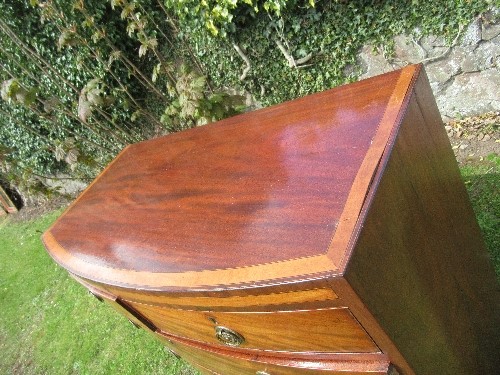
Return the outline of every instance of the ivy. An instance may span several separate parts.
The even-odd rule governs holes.
[[[150,2],[131,0],[32,0],[27,2],[0,0],[0,81],[1,85],[0,118],[0,174],[18,177],[16,181],[33,181],[34,176],[64,172],[80,178],[92,178],[127,144],[163,134],[205,124],[242,111],[243,98],[229,93],[246,90],[266,106],[327,89],[357,79],[360,70],[356,55],[362,46],[368,44],[387,56],[393,52],[395,35],[406,33],[417,39],[424,35],[437,34],[451,42],[460,30],[479,14],[495,6],[494,1],[446,0],[435,2],[420,0],[161,0]]]
[[[460,29],[467,25],[474,17],[492,7],[492,1],[445,0],[437,2],[419,0],[380,0],[376,1],[351,0],[347,1],[316,1],[314,8],[304,2],[292,1],[282,8],[280,14],[258,12],[246,18],[236,32],[227,34],[225,38],[216,37],[201,29],[197,29],[190,38],[212,82],[218,87],[229,86],[247,90],[265,106],[281,102],[356,80],[360,72],[357,55],[363,45],[370,44],[377,50],[389,57],[394,47],[393,37],[399,34],[409,34],[416,38],[431,34],[443,36],[450,44]],[[238,45],[252,64],[244,80],[240,80],[241,74],[248,64],[235,52],[234,44]],[[290,56],[296,61],[311,55],[305,64],[290,68]],[[286,48],[286,55],[279,50],[278,41]]]

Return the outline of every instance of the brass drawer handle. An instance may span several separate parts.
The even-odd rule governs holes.
[[[245,340],[243,336],[236,332],[226,327],[220,326],[215,326],[215,335],[218,340],[222,343],[229,346],[235,347],[239,346],[244,343]]]

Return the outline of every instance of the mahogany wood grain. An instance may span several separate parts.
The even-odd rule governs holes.
[[[161,294],[153,294],[132,292],[122,288],[107,288],[118,294],[122,299],[147,304],[159,306],[167,306],[190,309],[209,308],[212,310],[220,310],[228,307],[233,308],[243,307],[247,310],[253,307],[260,307],[264,306],[267,308],[278,305],[283,306],[289,305],[310,304],[315,302],[332,301],[336,300],[338,297],[332,289],[322,288],[298,291],[278,292],[258,295],[228,296],[176,296]]]
[[[364,330],[354,318],[347,308],[339,308],[319,310],[303,311],[245,312],[211,312],[189,311],[163,308],[128,302],[132,307],[142,315],[154,322],[157,327],[163,331],[213,344],[220,344],[215,335],[215,325],[227,327],[241,334],[245,340],[241,347],[267,350],[284,351],[299,351],[303,352],[316,351],[341,352],[378,352],[378,348]]]
[[[126,316],[156,336],[208,373],[245,374],[267,371],[271,374],[387,374],[392,369],[403,375],[456,374],[492,374],[500,368],[500,292],[451,149],[422,66],[411,66],[391,73],[195,129],[128,146],[42,237],[50,255],[93,293],[100,295]],[[228,348],[215,340],[215,323],[241,333],[246,341],[237,348]]]
[[[132,285],[157,291],[166,288],[219,287],[218,282],[223,279],[224,287],[281,279],[308,280],[341,271],[332,259],[342,259],[346,248],[329,246],[348,199],[364,197],[364,190],[358,189],[354,198],[351,186],[355,180],[368,183],[379,155],[370,149],[378,131],[393,127],[386,114],[399,111],[415,69],[410,67],[403,71],[393,72],[368,81],[363,81],[203,127],[130,146],[98,178],[44,236],[44,241],[55,259],[76,274],[116,285]],[[362,165],[367,165],[360,178],[356,179]],[[375,160],[375,164],[365,162],[367,158]]]
[[[402,353],[417,374],[492,374],[500,369],[500,325],[499,288],[487,258],[482,239],[450,146],[425,75],[421,74],[415,88],[401,127],[394,132],[391,148],[384,159],[374,183],[365,212],[366,216],[347,269],[346,278]]]
[[[5,212],[9,213],[13,213],[18,211],[17,208],[8,195],[1,185],[0,187],[0,211],[5,210]]]
[[[270,355],[263,351],[251,351],[233,350],[208,346],[192,341],[179,338],[168,334],[161,333],[156,336],[178,355],[206,372],[224,375],[255,375],[257,371],[264,371],[271,375],[306,375],[321,374],[344,375],[376,375],[389,374],[390,366],[388,359],[382,354],[338,354],[307,356],[302,355],[294,357],[287,354]]]
[[[250,289],[222,289],[215,291],[178,290],[174,293],[126,288],[109,285],[78,277],[72,274],[73,278],[85,285],[89,285],[98,290],[104,291],[126,302],[130,302],[176,309],[209,311],[275,311],[279,305],[283,310],[293,310],[316,309],[332,307],[345,307],[347,302],[341,300],[327,279],[298,283],[281,284],[264,287],[257,287]]]

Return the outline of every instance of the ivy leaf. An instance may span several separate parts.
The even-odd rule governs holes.
[[[84,122],[86,122],[88,117],[91,115],[92,111],[91,104],[87,101],[86,96],[87,95],[83,95],[83,91],[80,95],[78,103],[78,115],[80,119]]]
[[[205,89],[204,88],[206,83],[206,79],[205,76],[200,76],[192,81],[191,86],[193,90],[197,90],[197,91]]]
[[[157,80],[159,74],[161,70],[161,63],[159,63],[153,68],[152,77],[152,81],[154,84]]]
[[[110,68],[113,62],[117,60],[121,57],[121,51],[114,50],[110,55],[108,59],[108,68]]]
[[[123,4],[123,0],[111,0],[111,6],[114,11],[115,7],[122,6]]]
[[[78,155],[79,157],[80,153],[76,148],[72,148],[68,150],[64,159],[70,166],[71,169],[74,170],[76,166],[78,159]]]
[[[104,101],[102,96],[102,92],[101,90],[97,88],[94,88],[90,90],[86,93],[87,100],[91,105],[101,106],[100,105],[104,104]]]
[[[80,11],[84,9],[83,0],[76,0],[73,4],[73,9],[76,10],[80,10]]]
[[[130,38],[133,35],[138,28],[138,26],[137,22],[133,21],[132,21],[127,24],[127,26],[126,31]]]
[[[157,47],[158,43],[156,38],[152,38],[145,40],[144,39],[144,38],[140,36],[141,44],[140,48],[139,49],[139,57],[141,57],[145,55],[147,53],[148,49],[154,49]]]
[[[63,144],[61,143],[59,144],[57,144],[54,150],[54,154],[57,161],[59,161],[63,160],[66,154],[65,150],[64,152]]]
[[[206,21],[205,25],[206,27],[210,32],[213,36],[217,36],[219,32],[218,28],[215,26],[213,20],[210,19]]]
[[[64,30],[60,35],[58,39],[58,43],[57,44],[58,50],[60,50],[64,47],[69,47],[74,46],[78,44],[78,40],[75,32],[71,30]]]
[[[153,37],[148,40],[148,45],[149,45],[151,49],[156,49],[158,45],[158,43],[157,39]]]
[[[135,9],[135,4],[132,2],[125,5],[121,13],[121,18],[124,19],[131,15]]]
[[[23,102],[21,103],[28,107],[32,105],[36,99],[37,90],[36,88],[32,88],[31,90],[26,91]]]
[[[104,33],[98,30],[94,32],[91,37],[93,42],[96,43],[101,39],[104,37]]]
[[[146,44],[141,44],[140,48],[139,49],[139,57],[141,57],[145,55],[147,53],[148,47]]]
[[[130,118],[131,122],[135,122],[140,116],[141,114],[141,110],[136,110],[138,111],[133,112]]]
[[[82,26],[85,28],[91,28],[94,24],[95,22],[94,17],[88,17],[82,22]]]

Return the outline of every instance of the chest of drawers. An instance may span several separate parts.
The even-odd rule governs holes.
[[[49,254],[95,295],[164,342],[167,347],[207,374],[425,374],[488,374],[499,368],[499,289],[449,143],[422,67],[413,65],[391,73],[201,127],[132,145],[123,151],[42,237]]]

